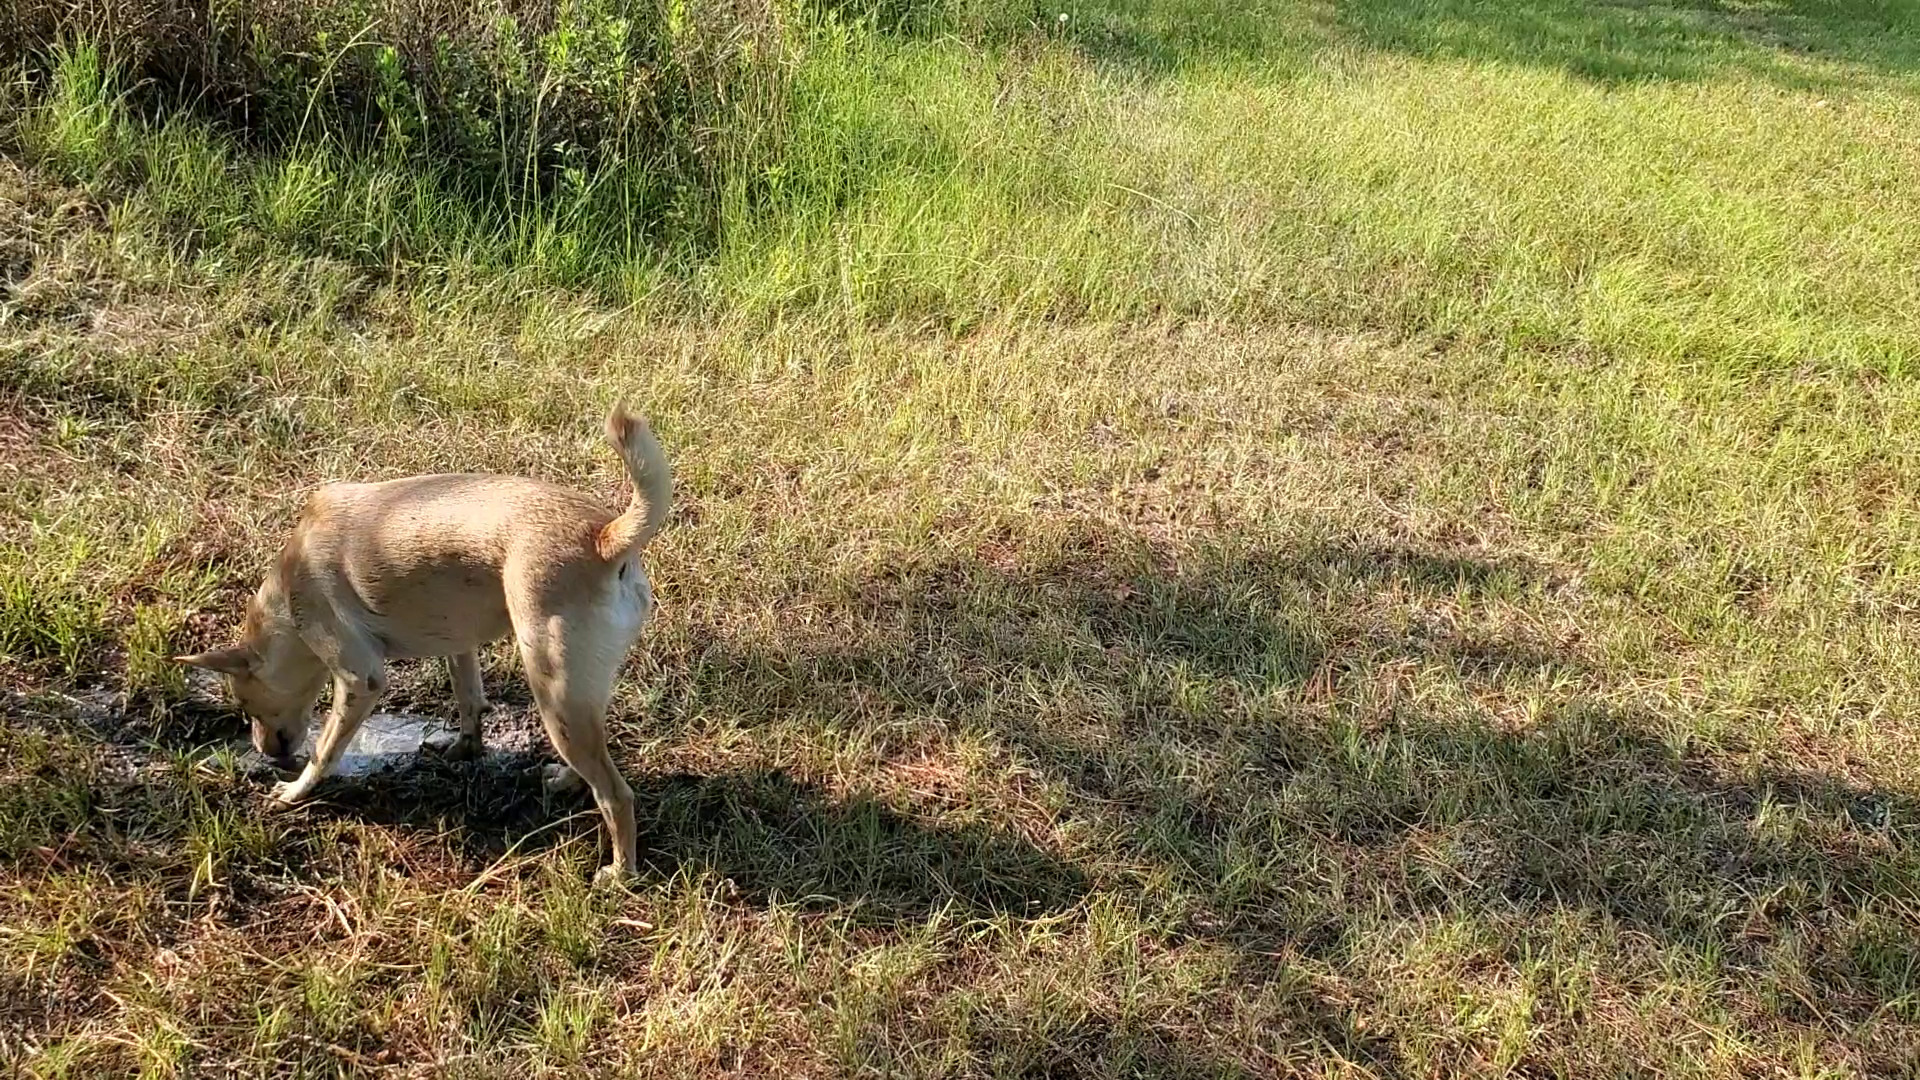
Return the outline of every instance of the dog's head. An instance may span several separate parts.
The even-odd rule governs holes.
[[[256,749],[268,757],[282,762],[291,757],[304,738],[310,711],[324,681],[323,673],[303,673],[297,678],[287,678],[247,643],[227,648],[175,658],[178,662],[216,672],[222,675],[237,706],[246,714],[251,724],[251,740]]]

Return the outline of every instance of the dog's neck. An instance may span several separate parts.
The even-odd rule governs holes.
[[[244,636],[260,663],[258,673],[262,680],[277,687],[289,687],[311,683],[324,672],[325,666],[303,639],[289,605],[286,591],[280,579],[280,571],[277,567],[268,573],[246,609]]]

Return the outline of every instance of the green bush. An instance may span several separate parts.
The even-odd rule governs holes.
[[[780,0],[504,0],[472,5],[449,0],[241,0],[216,4],[161,0],[16,0],[19,31],[0,45],[12,63],[45,75],[63,42],[96,43],[136,105],[155,113],[191,108],[270,150],[285,151],[323,140],[355,154],[374,151],[429,163],[438,175],[491,193],[545,191],[614,166],[645,171],[663,197],[685,188],[718,192],[733,174],[776,153],[793,46]]]

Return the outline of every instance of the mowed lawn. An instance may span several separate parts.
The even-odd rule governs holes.
[[[86,55],[68,54],[57,81],[0,92],[0,101],[0,899],[0,1069],[38,1077],[257,1075],[923,1077],[1902,1076],[1920,1056],[1920,8],[1894,0],[1620,2],[1089,0],[1002,36],[850,24],[803,12],[781,164],[704,246],[661,254],[556,216],[503,240],[373,160],[248,150],[199,122],[132,111]],[[650,416],[675,466],[675,513],[648,562],[662,606],[615,694],[614,751],[638,797],[643,873],[625,890],[589,886],[605,840],[589,803],[543,799],[530,699],[508,649],[487,656],[492,756],[330,783],[308,807],[278,811],[232,741],[241,721],[165,658],[226,641],[310,485],[448,469],[533,474],[625,499],[599,421],[618,395]],[[439,664],[398,669],[390,708],[451,717]]]

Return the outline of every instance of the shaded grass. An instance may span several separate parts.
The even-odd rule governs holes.
[[[1883,0],[1821,0],[1760,4],[1689,0],[1606,3],[1566,0],[1516,5],[1476,0],[1349,0],[1316,6],[1269,2],[1240,5],[1224,12],[1197,0],[1126,0],[1072,12],[1065,29],[1101,59],[1159,77],[1178,77],[1196,68],[1251,67],[1288,71],[1304,53],[1333,43],[1429,60],[1487,63],[1562,72],[1605,85],[1744,79],[1801,89],[1877,86],[1909,81],[1920,63],[1914,14],[1908,6]]]

